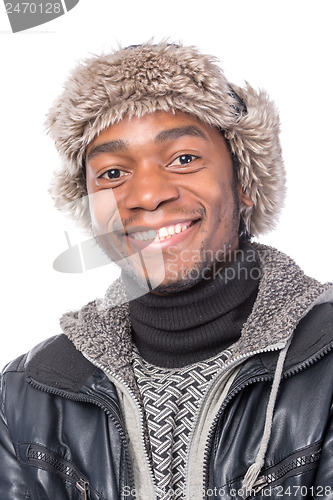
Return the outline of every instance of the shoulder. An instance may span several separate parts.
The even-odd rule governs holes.
[[[33,348],[27,353],[17,358],[8,364],[3,371],[2,376],[3,379],[22,377],[27,380],[31,378],[40,383],[65,389],[76,391],[81,387],[93,372],[95,368],[75,347],[73,343],[63,334],[47,339]]]
[[[40,343],[36,345],[29,351],[19,356],[13,360],[8,363],[4,368],[2,372],[2,376],[8,373],[19,372],[25,372],[27,365],[35,355],[53,343],[54,341],[60,337],[60,335],[50,337],[46,339]]]
[[[295,328],[284,365],[284,374],[296,373],[304,368],[311,366],[322,360],[324,365],[332,366],[332,375],[333,373],[333,364],[329,360],[333,352],[333,302],[325,302],[313,306],[311,310],[302,318]],[[274,373],[276,367],[277,355],[276,351],[270,353],[266,353],[260,356],[263,363],[270,372]]]
[[[316,305],[304,316],[296,327],[288,355],[287,360],[287,364],[301,363],[309,359],[317,360],[325,354],[329,352],[333,349],[333,302],[325,302]]]

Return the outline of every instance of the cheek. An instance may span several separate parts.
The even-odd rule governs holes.
[[[226,182],[221,182],[217,188],[211,190],[210,205],[211,214],[210,221],[210,234],[212,239],[211,241],[218,245],[232,238],[234,234],[238,234],[238,213],[236,213],[235,197],[231,186]]]
[[[117,223],[117,230],[121,229],[121,221],[116,201],[112,190],[102,190],[88,194],[89,200],[89,206],[91,221],[95,234],[102,234],[107,232]]]
[[[228,217],[229,212],[232,212],[233,208],[233,197],[232,192],[227,182],[221,182],[210,189],[209,194],[209,201],[213,215],[219,222],[225,222]]]

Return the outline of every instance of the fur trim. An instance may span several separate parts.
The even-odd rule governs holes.
[[[126,116],[140,116],[157,111],[180,111],[193,115],[203,122],[223,130],[233,152],[238,157],[240,164],[238,175],[243,190],[255,204],[252,208],[242,207],[242,214],[251,235],[259,235],[274,228],[285,197],[285,174],[279,140],[279,118],[276,108],[264,92],[257,92],[248,85],[244,89],[228,83],[215,58],[200,54],[195,48],[163,43],[155,45],[151,43],[125,48],[107,55],[94,57],[81,64],[74,70],[66,84],[63,92],[48,112],[46,125],[64,161],[62,171],[56,174],[51,190],[57,208],[70,211],[72,216],[86,227],[90,226],[86,199],[68,206],[68,202],[74,202],[87,195],[82,166],[86,148],[101,131]]]

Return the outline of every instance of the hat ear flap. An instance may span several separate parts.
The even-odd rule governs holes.
[[[247,83],[245,88],[234,86],[235,91],[244,102],[248,112],[241,114],[235,126],[225,132],[225,136],[229,143],[232,152],[239,160],[238,179],[244,195],[253,202],[253,207],[243,203],[241,213],[250,234],[256,236],[267,232],[274,228],[285,199],[286,189],[285,171],[279,139],[280,123],[278,112],[274,104],[264,91],[257,92]]]
[[[86,186],[84,178],[81,173],[74,175],[71,174],[66,169],[55,173],[49,190],[51,196],[55,203],[55,207],[80,223],[81,228],[89,232],[91,227],[90,222],[89,204]]]

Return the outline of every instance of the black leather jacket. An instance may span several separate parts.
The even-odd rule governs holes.
[[[65,336],[61,335],[49,340],[7,366],[2,377],[0,435],[0,500],[126,499],[147,498],[143,491],[136,491],[133,477],[133,466],[118,397],[114,384],[105,373],[87,360]],[[253,498],[333,499],[333,421],[332,416],[333,360],[332,356],[333,306],[329,302],[314,307],[298,325],[286,359],[275,407],[271,434],[263,468],[254,486]],[[249,466],[254,460],[262,437],[267,405],[278,353],[274,351],[254,355],[243,364],[232,384],[209,434],[203,459],[204,493],[197,492],[189,498],[224,499],[241,498],[242,479]]]

